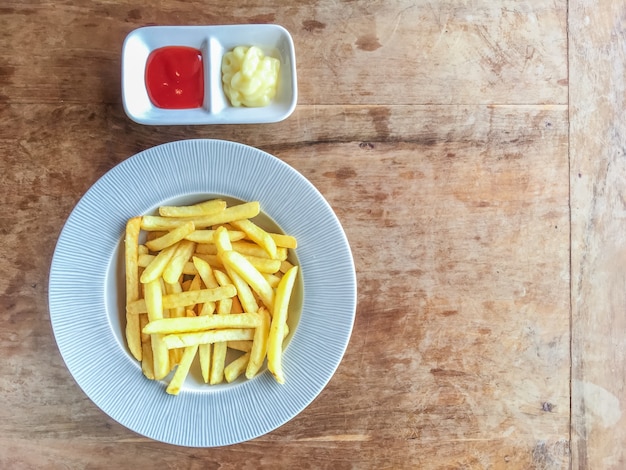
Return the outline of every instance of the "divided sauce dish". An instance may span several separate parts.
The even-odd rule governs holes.
[[[138,123],[148,125],[253,124],[278,122],[287,118],[295,109],[298,96],[295,52],[293,40],[288,31],[280,25],[265,24],[257,25],[244,25],[194,26],[150,26],[139,28],[129,33],[124,42],[122,52],[122,98],[124,109],[128,117]],[[155,106],[150,98],[146,84],[146,66],[151,53],[158,49],[173,46],[196,48],[202,55],[204,94],[201,106],[187,109],[166,109]],[[262,107],[233,107],[223,91],[221,65],[224,54],[236,46],[258,46],[265,54],[280,59],[280,69],[276,95],[269,105]]]

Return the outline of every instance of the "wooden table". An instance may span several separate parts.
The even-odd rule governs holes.
[[[251,1],[247,2],[147,1],[46,2],[5,0],[0,7],[0,156],[1,188],[0,300],[0,468],[8,468],[508,468],[625,468],[624,368],[626,360],[626,252],[624,232],[626,225],[626,3],[617,0],[447,1]],[[243,142],[276,155],[306,176],[334,207],[352,245],[358,278],[358,307],[353,334],[343,362],[326,388],[301,414],[273,432],[246,443],[213,449],[177,448],[136,435],[101,412],[77,386],[65,366],[54,341],[47,305],[48,274],[55,243],[69,213],[88,188],[109,169],[138,151],[164,142],[190,138],[219,138]],[[120,52],[125,35],[135,28],[153,24],[230,24],[279,23],[295,38],[300,95],[296,112],[284,122],[268,125],[152,127],[135,124],[123,114],[120,92]]]

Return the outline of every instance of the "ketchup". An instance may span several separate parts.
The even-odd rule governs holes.
[[[146,86],[150,100],[157,107],[167,109],[183,109],[198,108],[202,106],[204,98],[204,78],[202,56],[201,52],[195,48],[183,46],[168,46],[153,50],[147,59],[145,78]]]

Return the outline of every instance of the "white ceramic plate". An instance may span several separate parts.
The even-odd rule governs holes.
[[[78,384],[94,403],[115,420],[138,433],[156,440],[183,446],[208,447],[237,443],[260,436],[282,425],[303,410],[327,384],[341,361],[351,334],[356,309],[356,279],[352,255],[344,232],[332,209],[311,183],[284,162],[260,150],[238,143],[216,140],[186,140],[154,147],[129,158],[112,169],[93,185],[72,211],[59,237],[52,262],[49,283],[49,310],[55,337],[65,363]],[[127,219],[134,215],[151,213],[161,204],[197,202],[215,196],[223,196],[243,201],[259,200],[263,212],[283,231],[297,237],[299,245],[295,254],[300,268],[300,299],[295,302],[298,311],[284,355],[285,385],[278,384],[267,370],[252,379],[216,386],[205,385],[192,374],[177,397],[165,394],[166,381],[152,381],[143,377],[139,364],[128,352],[123,335],[124,303],[122,237]]]
[[[293,41],[288,31],[280,25],[262,24],[258,25],[190,26],[149,26],[133,30],[125,39],[122,51],[122,98],[125,112],[133,120],[142,124],[157,125],[232,124],[270,123],[284,120],[294,111],[297,101],[296,59]],[[205,84],[205,101],[202,108],[177,110],[156,108],[150,100],[145,84],[145,72],[147,59],[152,51],[164,46],[188,46],[200,50],[203,56]],[[224,54],[238,45],[257,45],[267,54],[280,59],[281,65],[277,95],[269,106],[257,108],[232,107],[223,91],[221,81],[221,62]]]

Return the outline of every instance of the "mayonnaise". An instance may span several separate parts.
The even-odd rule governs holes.
[[[258,107],[267,106],[276,95],[280,68],[280,61],[274,57],[266,56],[260,48],[255,46],[248,47],[244,46],[238,46],[225,54],[222,61],[222,80],[224,92],[233,106]]]

